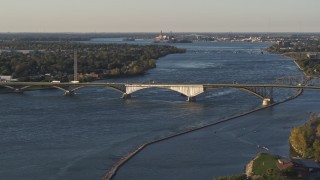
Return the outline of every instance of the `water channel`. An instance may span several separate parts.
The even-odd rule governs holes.
[[[261,100],[255,96],[235,89],[221,89],[200,95],[195,103],[187,103],[185,98],[174,92],[163,89],[146,89],[133,94],[133,98],[128,100],[120,100],[121,94],[111,89],[91,87],[82,89],[71,97],[63,96],[60,90],[50,90],[28,91],[23,94],[0,94],[0,157],[1,161],[0,172],[1,178],[14,180],[23,178],[32,180],[55,179],[101,179],[112,165],[124,155],[146,141],[196,127],[261,106]],[[256,144],[261,144],[270,147],[270,151],[285,155],[288,149],[287,139],[291,127],[306,120],[310,111],[317,111],[317,101],[313,98],[320,99],[317,91],[306,91],[300,98],[281,105],[210,128],[169,140],[149,147],[126,164],[118,173],[115,179],[200,179],[211,179],[215,176],[242,172],[244,164],[260,151]],[[265,52],[261,55],[261,49],[268,47],[271,43],[233,43],[211,42],[196,42],[184,44],[172,44],[187,49],[187,53],[169,55],[158,60],[156,68],[141,76],[103,80],[107,82],[137,82],[146,83],[153,81],[160,83],[231,83],[235,81],[243,83],[271,83],[275,78],[293,74],[302,74],[290,59]],[[293,90],[274,90],[276,100],[284,99],[294,94]],[[118,39],[95,39],[85,43],[124,43]],[[144,44],[151,44],[151,41],[139,40],[131,43]]]

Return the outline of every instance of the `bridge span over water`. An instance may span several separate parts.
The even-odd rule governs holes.
[[[211,84],[200,83],[180,84],[167,84],[151,83],[147,84],[139,83],[68,83],[61,83],[39,82],[1,82],[0,87],[7,88],[15,92],[22,92],[29,88],[42,88],[49,87],[58,89],[63,91],[65,95],[73,95],[76,90],[87,87],[104,87],[113,89],[123,94],[122,98],[127,99],[131,98],[131,94],[143,89],[152,88],[159,88],[168,89],[179,93],[187,97],[187,101],[191,102],[196,100],[196,96],[200,94],[222,88],[235,88],[247,92],[256,96],[262,100],[264,105],[270,105],[273,101],[273,88],[284,88],[307,89],[319,89],[320,91],[320,86],[295,85],[285,84]]]

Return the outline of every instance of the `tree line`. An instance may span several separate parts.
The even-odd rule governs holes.
[[[145,73],[149,69],[156,67],[156,59],[174,53],[184,53],[186,49],[180,49],[172,46],[162,45],[145,45],[119,44],[92,44],[82,43],[60,42],[2,42],[0,45],[0,49],[2,52],[0,58],[0,75],[11,75],[21,81],[48,81],[54,79],[56,80],[67,81],[71,80],[73,69],[74,51],[77,51],[78,67],[78,73],[85,74],[93,73],[98,74],[100,78],[136,75]],[[26,50],[24,53],[16,50]],[[87,78],[91,78],[89,75]]]
[[[55,42],[59,41],[63,42],[68,41],[86,41],[90,40],[94,38],[107,38],[132,37],[140,39],[151,39],[157,35],[159,33],[0,33],[0,41],[55,41]]]

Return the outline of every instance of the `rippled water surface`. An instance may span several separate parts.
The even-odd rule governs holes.
[[[127,153],[146,141],[218,120],[223,117],[229,116],[261,106],[261,100],[254,96],[236,89],[222,89],[205,93],[197,97],[197,102],[193,103],[185,102],[186,98],[175,92],[163,89],[147,89],[136,92],[131,100],[122,100],[119,93],[110,89],[90,87],[79,90],[74,97],[66,97],[58,90],[27,91],[23,94],[0,94],[0,163],[1,161],[0,172],[1,179],[20,180],[21,178],[33,180],[54,179],[100,179],[114,163]],[[240,83],[271,83],[275,78],[292,74],[301,74],[291,60],[277,55],[266,53],[261,54],[261,49],[268,47],[270,43],[231,43],[209,42],[196,42],[189,44],[172,44],[178,47],[187,48],[187,53],[169,55],[158,60],[157,68],[150,70],[146,75],[129,78],[122,78],[103,80],[107,82],[148,82],[152,80],[157,83],[231,83],[236,80]],[[183,173],[186,162],[191,167],[200,167],[196,160],[196,155],[194,160],[186,161],[175,161],[172,169],[175,174],[178,170]],[[275,90],[276,101],[292,95],[293,90]],[[139,179],[125,169],[119,172],[118,179]],[[123,43],[117,39],[96,39],[87,43]],[[226,137],[233,136],[232,128],[234,124],[230,123]],[[224,142],[222,146],[218,143],[214,147],[228,147],[233,141]],[[156,152],[155,157],[164,156],[163,160],[168,159],[155,148],[151,152]],[[215,154],[226,152],[224,148],[218,148],[213,150]],[[133,43],[144,44],[150,44],[150,41],[137,40]],[[242,154],[237,149],[228,149],[231,154]],[[201,164],[205,170],[214,164]],[[155,166],[153,171],[158,168],[155,161],[147,161]],[[160,175],[154,172],[148,178]],[[151,170],[142,168],[141,173]],[[242,155],[250,158],[252,153]],[[165,166],[169,166],[166,161],[161,161]],[[174,153],[175,157],[180,155]],[[144,160],[138,162],[143,164]]]

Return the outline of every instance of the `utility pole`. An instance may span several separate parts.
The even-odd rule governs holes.
[[[75,48],[74,53],[74,81],[78,81],[77,66],[77,51]]]

